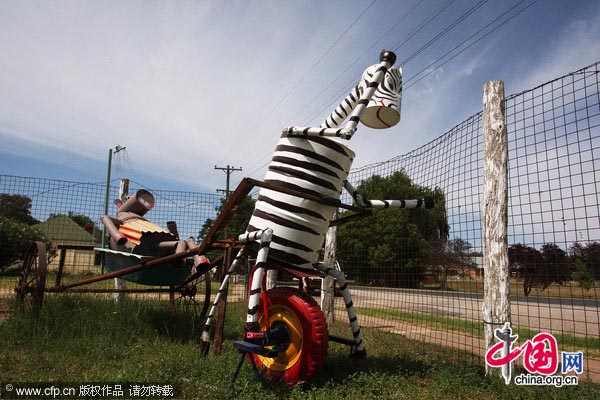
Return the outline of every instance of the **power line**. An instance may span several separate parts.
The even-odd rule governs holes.
[[[228,167],[217,167],[215,164],[214,169],[216,169],[221,170],[225,172],[227,177],[226,178],[226,189],[217,189],[217,192],[224,192],[225,194],[225,199],[226,203],[229,199],[230,193],[230,176],[233,172],[238,171],[242,171],[242,168],[236,168],[229,165],[226,166]],[[228,235],[227,230],[227,226],[225,226],[224,231],[224,236],[227,237]]]
[[[305,106],[301,108],[298,112],[291,117],[285,125],[288,125],[303,111],[311,104],[317,99],[328,89],[336,82],[353,66],[362,58],[368,53],[387,35],[393,30],[416,9],[424,0],[420,0],[405,14],[390,28],[383,34],[366,50],[359,56],[341,72],[339,73],[337,77],[326,86],[316,95],[312,99],[307,102]],[[304,125],[307,125],[313,118]]]
[[[450,4],[454,2],[454,0],[449,0],[441,6],[431,14],[422,22],[408,34],[404,37],[402,41],[393,48],[395,52],[402,46],[408,42],[413,37],[432,21],[447,8]]]
[[[491,30],[457,53],[433,69],[429,71],[411,84],[405,87],[404,90],[406,90],[422,80],[423,79],[440,68],[444,65],[458,56],[483,39],[523,12],[537,2],[539,0],[535,0],[526,6]],[[506,11],[472,35],[439,58],[420,71],[410,79],[406,81],[407,83],[413,80],[420,74],[458,48],[471,39],[496,22],[504,16],[526,1],[527,0],[521,0],[521,1]]]
[[[489,0],[482,0],[466,12],[461,15],[458,19],[444,29],[426,44],[424,45],[405,60],[400,63],[400,65],[404,65],[413,59],[440,38],[463,21],[474,12]],[[432,13],[415,28],[405,36],[405,38],[394,47],[394,51],[396,51],[434,19],[450,5],[455,0],[449,0]],[[323,112],[327,109],[332,107],[332,103],[341,96],[340,92],[348,92],[354,85],[350,84],[326,101],[326,105],[322,107],[312,116],[311,120]],[[406,91],[407,87],[405,86],[402,91]]]
[[[469,10],[463,14],[457,19],[452,23],[444,29],[428,42],[419,49],[412,54],[405,60],[400,64],[402,65],[406,64],[430,46],[463,21],[487,2],[489,0],[482,0],[475,5]]]
[[[448,0],[430,14],[412,30],[394,47],[394,51],[396,51],[405,44],[413,37],[438,16],[451,4],[456,0]],[[326,101],[325,104],[320,107],[317,112],[313,114],[309,120],[309,122],[313,120],[328,109],[332,107],[332,105],[342,94],[350,91],[355,84],[354,82],[351,82]],[[397,24],[407,16],[408,14],[399,20]],[[409,11],[410,14],[414,8]]]
[[[260,125],[262,125],[274,111],[274,110],[278,108],[281,103],[286,100],[289,96],[304,80],[324,58],[339,42],[352,27],[358,22],[377,0],[372,0],[372,1],[349,26],[330,46],[309,69],[302,76],[296,83],[267,113],[251,131],[249,131],[245,138],[242,140],[223,157],[225,158],[240,147],[242,143],[256,131]],[[262,145],[268,138],[261,142]]]
[[[227,200],[229,199],[230,191],[230,175],[234,172],[238,171],[242,171],[242,168],[236,168],[229,165],[226,166],[228,167],[217,167],[215,164],[214,169],[221,170],[225,172],[227,177],[226,178],[226,189],[217,189],[217,192],[220,192],[225,193],[226,199]]]
[[[292,119],[311,104],[323,93],[331,86],[347,71],[375,46],[379,42],[414,11],[424,0],[420,0],[389,29],[352,63],[343,71],[328,85],[312,99],[307,102],[305,106],[290,119]],[[406,36],[402,43],[398,44],[395,48],[397,50],[411,38],[433,20],[451,4],[455,1],[449,0],[432,13],[422,22]],[[332,103],[336,101],[341,96],[351,90],[357,80],[354,80],[349,86],[345,86],[328,99],[326,100],[325,105],[316,109],[319,110],[306,121],[305,125],[309,125],[311,121],[331,107]],[[253,167],[271,154],[271,150],[263,156],[258,157],[251,151],[247,157],[242,159],[245,160],[251,155],[255,161],[249,168]],[[251,174],[259,170],[268,164],[269,160],[264,163],[253,170]],[[272,138],[268,137],[261,142],[257,147],[262,148],[266,141]]]
[[[409,56],[403,63],[405,64],[411,61],[452,29],[458,25],[485,4],[489,0],[481,0],[440,32],[433,38],[420,48]],[[537,2],[537,0],[535,0],[484,35],[456,54],[411,84],[403,88],[403,92],[420,81],[483,39]],[[435,64],[493,24],[527,0],[523,0],[511,7],[475,33],[466,39],[432,63],[417,73],[418,76],[430,67]],[[400,42],[393,48],[397,50],[434,19],[455,0],[449,0],[437,9],[414,29]],[[355,82],[341,89],[326,101],[326,105],[319,108],[317,112],[312,115],[307,124],[308,124],[327,109],[331,108],[332,104],[344,93],[348,92],[353,87]],[[264,157],[254,157],[255,162],[249,167],[252,168],[272,153],[268,152]],[[269,160],[252,170],[253,174],[268,164]],[[316,97],[312,99],[304,106],[303,110],[326,90],[322,90]],[[414,76],[405,81],[405,84],[415,79]],[[349,66],[342,74],[350,68]],[[336,79],[337,82],[341,74]]]

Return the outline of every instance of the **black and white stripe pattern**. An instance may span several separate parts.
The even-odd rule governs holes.
[[[352,298],[343,272],[330,267],[325,266],[323,263],[317,263],[314,267],[318,270],[336,279],[340,287],[340,291],[345,305],[349,320],[356,348],[356,351],[364,351],[364,345],[362,339],[362,335]]]
[[[362,115],[370,113],[371,101],[374,96],[378,99],[372,107],[377,109],[389,108],[394,99],[393,92],[401,90],[401,72],[391,67],[397,57],[391,52],[383,51],[380,57],[380,63],[367,69],[359,83],[346,98],[319,127],[294,127],[284,129],[263,181],[277,187],[290,189],[322,197],[338,199],[346,181],[355,154],[350,148],[330,138],[335,137],[350,139],[355,132]],[[261,188],[253,213],[245,233],[239,237],[239,241],[246,243],[260,239],[257,261],[252,277],[246,322],[246,327],[256,325],[264,274],[268,262],[272,266],[312,271],[316,269],[336,278],[339,282],[349,318],[357,352],[364,353],[362,336],[349,290],[343,273],[317,263],[324,242],[325,236],[337,207],[328,205],[266,188]],[[243,249],[227,273],[211,310],[201,339],[208,343],[208,333],[222,290],[226,290],[229,275],[241,261],[245,253]],[[399,120],[399,107],[385,116],[379,109],[374,116],[389,127],[389,116],[393,120],[396,112]],[[345,128],[337,128],[348,118]],[[375,207],[379,206],[370,201],[368,206]],[[359,203],[365,207],[366,202],[361,199]]]
[[[243,260],[246,256],[246,251],[243,247],[238,253],[224,277],[221,283],[221,285],[213,303],[210,310],[201,335],[201,341],[205,343],[209,343],[210,339],[210,329],[214,319],[216,313],[217,307],[222,297],[223,293],[228,290],[228,282],[231,275],[236,271],[238,267],[242,265]]]
[[[267,265],[267,259],[269,254],[269,250],[272,238],[272,229],[267,229],[261,234],[260,247],[257,256],[255,268],[252,277],[252,284],[250,290],[246,323],[250,324],[258,322],[258,311],[260,304],[260,300],[264,273]]]
[[[373,96],[377,95],[381,99],[390,98],[392,89],[399,87],[391,84],[379,93],[379,86],[384,79],[392,83],[401,78],[397,69],[391,68],[395,54],[392,58],[382,57],[380,63],[366,69],[360,82],[345,99],[318,128],[305,128],[297,127],[284,129],[274,155],[269,165],[265,181],[280,187],[297,190],[310,194],[338,199],[354,158],[354,152],[346,146],[326,137],[325,133],[331,131],[338,135],[338,126],[351,114],[343,130],[350,138]],[[272,257],[284,262],[288,267],[302,269],[312,269],[322,247],[327,230],[336,208],[305,199],[262,188],[251,219],[247,228],[247,233],[271,227],[274,232],[270,253]]]
[[[402,71],[398,68],[389,68],[374,94],[371,97],[365,110],[361,116],[361,122],[368,127],[376,129],[383,129],[391,127],[397,124],[400,119],[400,109],[402,94]],[[363,80],[368,80],[376,74],[375,68],[371,67],[364,72]]]
[[[344,187],[353,198],[359,207],[380,209],[391,208],[418,208],[422,207],[429,208],[433,208],[433,199],[429,198],[422,199],[400,200],[371,200],[364,198],[347,180],[344,185]]]
[[[364,90],[365,82],[363,78],[350,92],[342,102],[326,119],[321,126],[328,128],[334,128],[340,126],[343,121],[351,114],[360,98]]]
[[[273,236],[269,254],[274,258],[285,263],[287,267],[312,270],[323,244],[325,235],[336,208],[309,200],[262,188],[255,206],[255,210],[247,228],[247,233],[268,228],[273,229]],[[279,141],[265,177],[265,182],[315,195],[338,198],[351,166],[354,154],[347,146],[326,138],[317,137],[299,138],[283,134]]]

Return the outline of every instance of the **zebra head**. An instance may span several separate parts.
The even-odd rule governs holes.
[[[400,109],[402,94],[402,69],[393,67],[387,70],[383,80],[373,95],[361,117],[361,121],[365,126],[376,129],[383,129],[391,127],[397,124],[400,119]],[[366,86],[371,82],[371,78],[376,71],[377,65],[375,65],[366,69],[363,75],[363,81]]]

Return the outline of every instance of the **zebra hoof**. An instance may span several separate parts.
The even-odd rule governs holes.
[[[201,343],[201,347],[200,352],[202,357],[206,357],[208,354],[210,347],[210,342],[202,341]]]
[[[366,349],[361,349],[363,350],[356,350],[352,352],[351,351],[350,357],[353,361],[357,361],[363,359],[367,357]]]

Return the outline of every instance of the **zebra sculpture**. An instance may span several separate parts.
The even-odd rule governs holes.
[[[355,154],[349,147],[334,138],[350,139],[356,131],[359,121],[369,127],[377,129],[393,127],[399,122],[402,84],[401,69],[392,67],[396,58],[395,53],[383,50],[380,55],[380,63],[371,66],[365,70],[359,82],[342,102],[319,127],[293,127],[285,128],[278,142],[245,233],[237,239],[243,246],[225,276],[205,324],[201,337],[204,353],[208,351],[209,333],[221,295],[227,288],[229,276],[238,268],[249,254],[256,254],[256,263],[252,271],[244,339],[234,344],[243,355],[234,376],[234,380],[246,354],[256,370],[256,364],[266,369],[268,375],[292,385],[299,381],[313,378],[325,361],[329,340],[351,345],[351,357],[357,359],[367,356],[349,288],[342,271],[319,262],[325,236],[335,212],[340,206],[341,191],[345,188],[360,208],[414,208],[423,206],[432,207],[431,200],[367,200],[357,193],[347,179]],[[351,340],[329,336],[322,311],[313,298],[298,289],[286,287],[264,288],[265,269],[283,268],[299,276],[322,274],[336,278],[345,304],[353,336]],[[349,117],[345,127],[339,127]]]

